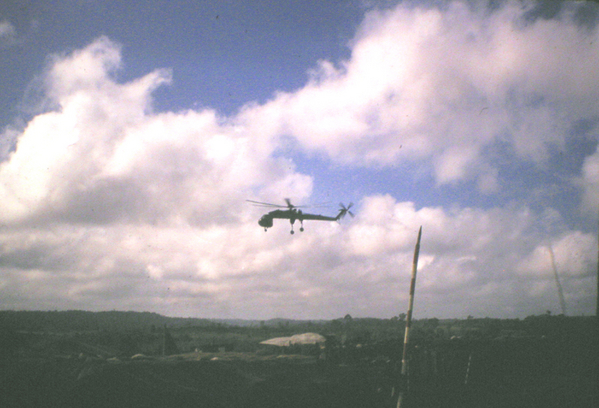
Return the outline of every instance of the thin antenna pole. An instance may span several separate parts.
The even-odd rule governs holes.
[[[468,360],[468,362],[465,376],[464,385],[467,385],[468,383],[470,371],[472,358],[472,352],[470,352]]]
[[[163,339],[162,350],[162,355],[165,356],[166,356],[167,352],[167,325],[165,322],[164,327]]]
[[[407,385],[407,378],[409,370],[408,365],[407,353],[409,341],[409,331],[411,323],[415,293],[418,260],[420,248],[420,244],[422,232],[422,225],[419,230],[417,241],[415,248],[413,260],[411,281],[409,297],[409,304],[406,320],[403,351],[402,358],[401,380],[406,380],[405,384]],[[404,393],[408,390],[404,389],[400,391],[397,403],[397,408],[401,408],[402,401]]]
[[[560,303],[563,316],[566,315],[566,306],[562,287],[560,282],[556,264],[555,259],[554,253],[551,246],[549,246],[548,249],[550,257],[557,288]]]
[[[599,306],[599,216],[598,218],[598,241],[597,264],[597,282],[596,303],[595,326],[595,338],[593,343],[596,347],[593,347],[594,358],[596,362],[599,361]],[[599,379],[599,370],[596,364],[594,370],[592,371],[595,383],[597,383]],[[599,210],[597,214],[599,215]]]

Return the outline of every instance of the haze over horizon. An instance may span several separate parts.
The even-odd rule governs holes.
[[[34,0],[9,3],[0,12],[0,85],[4,91],[0,123],[0,310],[127,310],[155,312],[165,316],[210,318],[330,320],[345,316],[389,318],[406,311],[414,244],[420,225],[423,229],[414,317],[463,318],[467,316],[507,318],[562,312],[549,251],[553,251],[568,315],[594,315],[596,306],[599,190],[598,126],[599,120],[599,5],[594,2],[362,1],[229,1],[206,5],[189,0],[150,0],[143,9],[129,2],[66,0],[55,6]],[[340,203],[354,202],[355,217],[336,222],[305,221],[305,232],[290,234],[287,220],[277,220],[267,233],[256,223],[265,210],[247,204],[246,199],[282,204],[289,197],[295,205],[331,202],[331,207],[305,210],[334,217]]]

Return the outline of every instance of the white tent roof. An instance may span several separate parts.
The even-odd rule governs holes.
[[[323,343],[327,340],[325,337],[319,334],[315,333],[302,333],[304,334],[299,334],[289,337],[280,337],[267,340],[260,343],[266,345],[271,345],[283,347],[297,344],[304,345]]]

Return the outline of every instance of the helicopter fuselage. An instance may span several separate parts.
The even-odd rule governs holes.
[[[333,221],[339,221],[348,212],[353,218],[353,214],[349,210],[353,204],[351,203],[346,207],[341,203],[338,214],[334,217],[315,214],[305,213],[301,210],[291,204],[289,199],[286,199],[287,207],[281,206],[274,204],[259,202],[251,200],[245,200],[259,206],[272,207],[281,207],[287,209],[279,209],[271,211],[265,214],[259,219],[258,223],[265,231],[273,226],[273,219],[289,219],[291,226],[290,234],[294,234],[293,226],[296,220],[301,223],[300,231],[304,231],[303,225],[303,221],[308,220]]]
[[[289,219],[292,225],[296,220],[303,221],[303,214],[301,210],[293,209],[287,210],[274,210],[262,216],[258,222],[259,225],[265,228],[269,228],[273,226],[273,219]]]

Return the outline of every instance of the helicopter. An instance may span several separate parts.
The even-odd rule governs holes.
[[[289,219],[291,226],[290,234],[294,234],[294,224],[297,219],[300,223],[300,232],[304,232],[303,221],[305,220],[338,221],[348,214],[353,217],[355,216],[350,210],[354,203],[350,203],[347,207],[342,203],[340,203],[340,209],[336,217],[305,213],[299,208],[303,208],[306,206],[294,206],[291,202],[289,198],[285,198],[286,206],[249,200],[245,200],[257,206],[265,207],[284,208],[271,211],[261,217],[258,223],[266,231],[273,226],[273,219]]]

